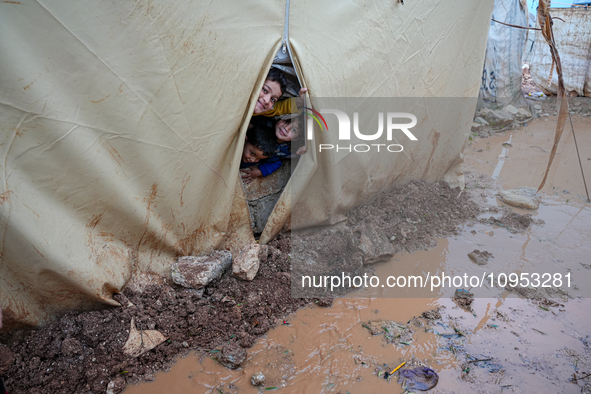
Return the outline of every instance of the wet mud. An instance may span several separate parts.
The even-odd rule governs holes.
[[[370,268],[377,276],[426,274],[471,275],[494,274],[494,278],[512,273],[560,273],[564,282],[568,273],[571,281],[567,290],[515,288],[508,283],[488,282],[480,289],[463,288],[475,295],[467,309],[452,301],[456,289],[434,288],[416,295],[389,288],[363,288],[336,300],[291,298],[290,238],[285,236],[274,240],[254,282],[241,282],[227,275],[210,285],[203,295],[163,282],[140,291],[128,288],[117,300],[124,306],[64,316],[59,322],[4,342],[0,354],[6,385],[11,393],[163,393],[253,393],[274,389],[287,393],[404,392],[396,373],[387,379],[380,373],[403,364],[427,366],[437,373],[440,380],[430,393],[555,392],[591,392],[590,314],[591,306],[591,240],[590,236],[591,210],[586,203],[573,143],[565,133],[542,196],[540,209],[533,211],[507,206],[496,197],[496,190],[525,185],[536,187],[542,176],[554,131],[550,121],[538,120],[521,128],[484,139],[476,139],[466,148],[466,188],[462,193],[439,184],[414,183],[381,196],[348,216],[351,238],[340,237],[346,250],[358,251],[364,217],[372,213],[382,221],[370,223],[373,230],[384,236],[394,250],[391,257],[365,265],[361,257],[360,269]],[[139,330],[159,330],[167,340],[139,357],[127,357],[121,350],[128,337],[132,317]],[[222,366],[217,355],[227,345],[247,351],[246,359],[235,370]],[[435,215],[405,204],[405,197],[417,192]],[[467,254],[485,250],[493,256],[485,265],[474,264]],[[506,159],[497,179],[491,178],[504,148]],[[591,130],[591,119],[577,116],[574,124]],[[250,377],[260,371],[265,377],[264,384],[254,387]],[[578,138],[579,146],[591,146],[589,133]],[[586,173],[591,173],[591,157],[583,156]],[[461,202],[456,206],[441,202],[452,199]],[[502,146],[512,132],[511,147]],[[452,227],[440,229],[456,217]]]
[[[191,355],[178,361],[170,373],[157,374],[156,382],[127,387],[126,393],[156,393],[173,386],[176,392],[253,393],[276,387],[286,393],[405,392],[396,375],[384,380],[384,372],[405,362],[429,366],[439,375],[438,385],[428,392],[439,393],[559,392],[564,393],[591,392],[590,295],[591,265],[588,257],[591,253],[591,209],[587,205],[573,142],[565,132],[559,151],[560,162],[554,166],[543,190],[540,208],[534,211],[507,206],[496,195],[497,190],[526,185],[536,187],[548,162],[541,149],[531,147],[551,143],[555,126],[549,121],[539,120],[516,131],[505,132],[487,139],[477,139],[467,147],[465,171],[468,190],[481,213],[472,226],[466,225],[450,237],[436,239],[436,246],[427,250],[399,251],[388,261],[373,265],[378,275],[407,275],[419,272],[473,273],[560,273],[575,278],[566,291],[540,287],[525,288],[488,284],[494,297],[474,296],[469,310],[454,303],[452,290],[436,289],[426,298],[406,297],[389,289],[365,289],[335,300],[332,308],[322,309],[314,306],[302,309],[258,340],[252,348],[241,371],[231,371],[222,367],[208,354]],[[410,327],[414,333],[408,338],[392,340],[386,329],[395,332],[391,325]],[[508,148],[508,158],[497,179],[491,179],[503,148]],[[486,264],[477,266],[468,255],[477,250],[488,257]],[[260,372],[266,376],[265,385],[253,387],[249,377]],[[591,129],[591,118],[574,117],[576,128]],[[591,146],[589,136],[578,137],[579,146]],[[589,159],[584,153],[584,169],[590,174]],[[502,145],[513,134],[512,147]]]

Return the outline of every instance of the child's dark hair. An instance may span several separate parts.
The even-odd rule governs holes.
[[[285,92],[287,87],[287,80],[283,72],[278,69],[272,66],[267,76],[266,80],[270,80],[279,83],[281,90],[282,96]]]
[[[268,157],[273,156],[275,152],[277,147],[275,135],[274,127],[267,124],[261,123],[257,123],[252,128],[247,131],[247,138],[248,142],[258,149],[262,151],[264,155]]]

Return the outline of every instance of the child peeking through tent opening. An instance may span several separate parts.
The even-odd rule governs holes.
[[[287,80],[283,72],[273,66],[270,70],[264,83],[256,103],[253,116],[262,115],[262,116],[271,117],[299,112],[299,108],[303,106],[303,97],[308,88],[300,88],[297,99],[291,98],[279,101],[279,99],[285,92],[287,85]]]
[[[272,161],[276,159],[278,160],[280,166],[280,159],[274,157],[276,149],[276,143],[271,126],[264,124],[256,124],[247,131],[240,167],[245,168],[255,165],[263,160],[273,157]]]
[[[248,184],[255,178],[268,176],[280,168],[282,159],[288,159],[293,157],[291,150],[291,142],[299,137],[300,133],[299,117],[278,120],[265,118],[253,119],[248,132],[245,147],[249,142],[249,133],[253,130],[257,129],[257,138],[271,139],[274,149],[267,157],[261,157],[258,163],[258,168],[252,167],[258,162],[245,163],[244,151],[241,166],[241,176],[243,181]],[[297,150],[296,155],[302,155],[307,151],[304,145]],[[264,134],[264,136],[258,136],[258,133]]]
[[[281,167],[281,160],[293,157],[291,153],[291,141],[297,139],[300,134],[300,127],[295,116],[300,112],[304,102],[304,95],[307,90],[306,88],[299,88],[298,97],[279,100],[286,90],[288,82],[283,72],[276,68],[271,68],[264,83],[257,101],[247,134],[241,165],[241,176],[243,181],[248,184],[255,178],[268,176]],[[303,145],[295,154],[302,155],[307,151]],[[275,147],[270,151],[266,152],[268,140]],[[280,120],[272,117],[284,115]]]

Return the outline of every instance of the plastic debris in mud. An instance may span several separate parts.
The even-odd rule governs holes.
[[[452,300],[460,307],[468,311],[472,312],[472,310],[471,305],[474,299],[474,294],[469,292],[469,291],[462,289],[456,289],[454,296]]]
[[[426,391],[432,389],[437,385],[439,377],[437,373],[431,369],[423,366],[412,369],[400,369],[399,374],[398,383],[402,384],[402,386],[408,390],[413,390]]]

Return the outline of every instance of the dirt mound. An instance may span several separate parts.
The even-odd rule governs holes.
[[[164,284],[147,286],[142,292],[126,289],[124,293],[115,297],[124,307],[79,313],[68,313],[57,322],[32,332],[20,343],[15,343],[2,350],[3,355],[12,352],[17,356],[6,374],[6,386],[11,393],[74,393],[105,392],[109,383],[113,392],[120,392],[125,384],[154,379],[153,372],[166,369],[177,355],[188,353],[189,349],[213,350],[228,342],[249,348],[258,337],[277,324],[286,316],[312,300],[290,298],[289,237],[281,237],[273,242],[257,276],[252,282],[239,281],[228,274],[208,286],[203,297],[197,291]],[[124,355],[123,346],[128,338],[132,317],[139,330],[159,330],[168,340],[136,358]]]
[[[475,220],[480,211],[467,193],[463,193],[458,187],[453,189],[443,182],[433,183],[422,181],[412,181],[406,185],[394,188],[379,195],[374,200],[351,211],[348,215],[349,219],[346,225],[353,227],[360,222],[371,223],[376,228],[382,230],[384,234],[392,243],[396,253],[403,251],[412,252],[434,246],[433,241],[438,237],[444,237],[457,233],[459,226]]]
[[[302,297],[333,297],[340,296],[353,289],[343,277],[342,286],[323,283],[304,283],[304,276],[314,278],[362,276],[373,271],[368,265],[381,261],[386,261],[395,254],[402,251],[413,252],[420,249],[427,249],[436,246],[436,238],[456,234],[462,224],[475,221],[481,210],[468,194],[457,188],[452,189],[445,182],[433,183],[422,181],[413,181],[403,186],[395,187],[377,195],[373,200],[349,212],[347,221],[336,226],[307,230],[292,234],[293,254],[293,276],[302,282],[292,281],[292,293]]]

